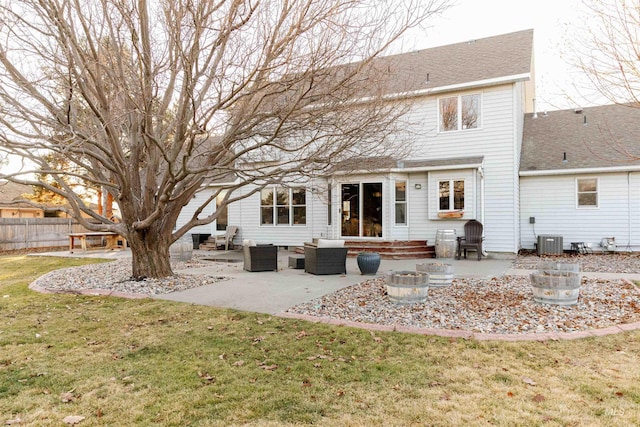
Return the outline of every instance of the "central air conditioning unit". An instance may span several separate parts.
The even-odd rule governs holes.
[[[615,252],[617,247],[616,243],[615,242],[615,237],[605,237],[601,239],[600,245],[605,251],[610,252]]]
[[[563,254],[563,237],[555,235],[538,235],[537,249],[538,255],[559,255]]]

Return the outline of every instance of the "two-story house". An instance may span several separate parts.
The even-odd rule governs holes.
[[[412,100],[408,117],[414,139],[413,150],[409,157],[370,168],[359,167],[359,163],[339,166],[321,180],[300,188],[269,188],[230,205],[217,223],[192,229],[193,234],[216,234],[228,224],[240,227],[236,242],[247,239],[284,246],[297,246],[316,238],[338,238],[353,241],[371,241],[382,242],[422,240],[434,244],[438,230],[454,230],[461,235],[465,221],[475,218],[484,224],[485,251],[497,253],[516,253],[520,247],[519,164],[525,114],[534,109],[533,29],[382,58],[393,68],[393,78],[411,84],[402,86],[403,96]],[[205,191],[183,210],[179,224],[192,215],[195,206],[212,194]],[[217,208],[211,203],[210,212]]]

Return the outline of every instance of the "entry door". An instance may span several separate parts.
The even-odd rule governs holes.
[[[382,237],[382,183],[351,183],[349,184],[342,184],[341,191],[341,215],[342,219],[341,228],[342,237]]]

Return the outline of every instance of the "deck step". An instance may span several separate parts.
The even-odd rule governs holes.
[[[355,257],[361,252],[376,252],[380,254],[382,259],[412,259],[435,258],[435,246],[428,246],[426,240],[419,240],[401,241],[395,240],[393,241],[346,241],[344,246],[348,247],[348,257]],[[304,253],[304,247],[295,247],[295,253]]]

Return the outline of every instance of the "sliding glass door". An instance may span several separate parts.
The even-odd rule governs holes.
[[[341,233],[343,237],[382,237],[382,183],[350,183],[341,185],[341,216],[342,220],[341,225]]]

